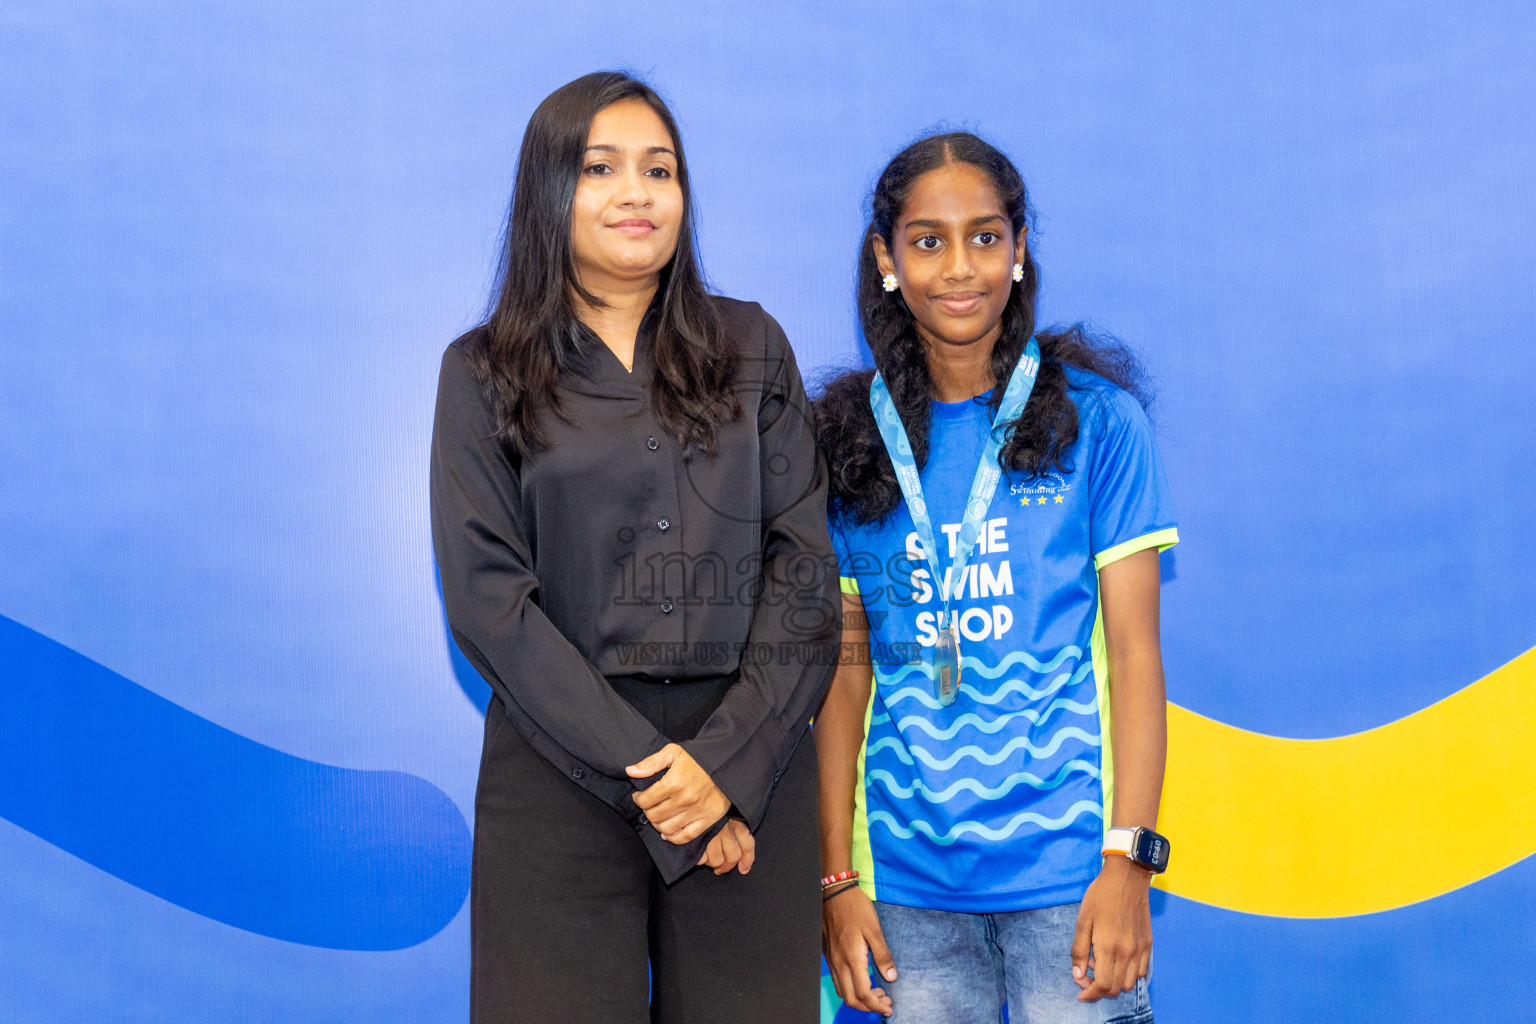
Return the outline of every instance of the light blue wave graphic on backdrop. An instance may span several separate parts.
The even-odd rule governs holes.
[[[1024,824],[1033,824],[1046,831],[1060,831],[1085,814],[1102,817],[1102,811],[1095,801],[1079,800],[1058,818],[1052,818],[1030,811],[1020,812],[1000,828],[994,829],[981,822],[969,820],[957,823],[944,833],[939,833],[927,820],[913,819],[909,825],[903,825],[891,814],[882,810],[868,813],[869,823],[880,822],[899,838],[910,839],[920,832],[934,843],[943,846],[952,845],[965,835],[974,834],[990,841],[1005,840]]]
[[[5,698],[0,723],[0,816],[102,870],[185,909],[250,932],[311,946],[353,950],[395,950],[421,943],[445,927],[462,907],[469,885],[471,835],[462,813],[447,795],[425,780],[403,772],[350,770],[293,757],[214,724],[30,629],[0,615],[0,672]]]
[[[934,790],[920,779],[914,780],[911,786],[906,786],[891,773],[883,769],[876,769],[865,774],[868,783],[878,783],[897,799],[906,800],[918,795],[929,803],[945,803],[964,791],[969,791],[984,800],[997,800],[1020,785],[1028,785],[1039,791],[1048,791],[1060,787],[1071,774],[1079,772],[1097,779],[1101,773],[1096,765],[1080,759],[1075,759],[1066,763],[1048,780],[1024,770],[1009,776],[996,786],[988,787],[978,780],[968,778],[958,780],[941,790]]]

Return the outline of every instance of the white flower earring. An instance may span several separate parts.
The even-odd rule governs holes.
[[[1014,263],[1012,270],[1012,281],[1017,282],[1022,281],[1024,276],[1024,269],[1022,263]]]
[[[897,291],[899,287],[898,279],[894,273],[889,273],[884,275],[882,282],[883,290],[889,293]]]

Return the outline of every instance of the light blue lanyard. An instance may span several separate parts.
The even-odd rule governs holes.
[[[869,388],[871,408],[917,532],[923,553],[944,606],[937,623],[941,636],[937,658],[952,658],[953,677],[937,679],[942,702],[950,703],[959,678],[958,632],[951,603],[964,582],[966,568],[1002,472],[997,461],[1010,425],[1022,412],[1032,391],[1038,371],[1040,354],[1037,342],[1032,337],[1013,371],[994,419],[969,492],[950,573],[949,586],[945,587],[940,557],[911,446],[897,410],[881,375],[877,371]]]

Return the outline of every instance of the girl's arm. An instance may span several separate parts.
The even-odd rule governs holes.
[[[1166,700],[1159,631],[1160,568],[1158,551],[1151,547],[1106,565],[1099,573],[1100,595],[1109,665],[1110,724],[1114,763],[1112,826],[1155,828],[1166,756]],[[1148,894],[1152,874],[1122,856],[1108,856],[1084,898],[1072,949],[1073,973],[1081,990],[1079,1001],[1092,1001],[1131,989],[1149,968],[1152,940]],[[1095,971],[1092,980],[1086,976],[1089,966]]]
[[[867,620],[858,594],[843,594],[842,646],[837,670],[813,726],[819,769],[819,809],[823,876],[830,876],[852,868],[852,834],[858,758],[865,741],[864,720],[871,692],[872,678]],[[871,987],[869,956],[873,952],[876,965],[887,981],[896,979],[896,971],[872,903],[856,885],[823,902],[824,950],[839,997],[849,1006],[868,1012],[890,1014],[893,1003],[881,988]]]

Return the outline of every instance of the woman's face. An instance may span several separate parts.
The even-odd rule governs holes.
[[[1001,332],[1001,318],[1013,288],[1012,267],[1024,257],[1024,233],[1015,239],[1009,219],[988,176],[980,169],[965,163],[950,163],[923,174],[916,181],[894,227],[890,247],[878,235],[873,242],[880,273],[895,273],[902,295],[916,321],[920,335],[931,345],[993,345]]]
[[[659,275],[675,253],[683,211],[683,197],[677,174],[675,143],[661,119],[645,101],[637,98],[615,102],[594,116],[572,206],[571,243],[576,267],[582,286],[599,295],[633,286]]]

